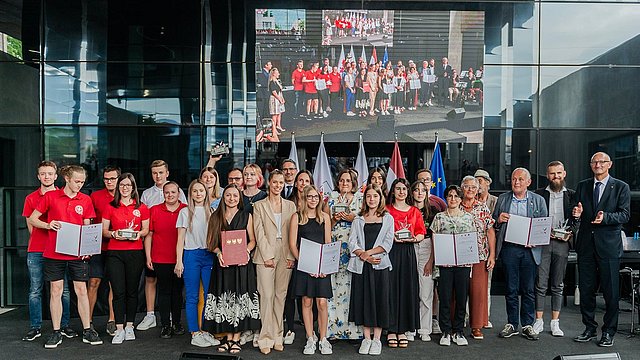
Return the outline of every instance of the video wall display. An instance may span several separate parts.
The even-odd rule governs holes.
[[[484,11],[336,10],[274,9],[257,9],[256,14],[256,87],[257,129],[256,140],[268,142],[289,141],[293,131],[297,141],[317,142],[324,131],[326,142],[357,142],[361,132],[365,141],[383,142],[394,141],[397,132],[398,140],[404,142],[434,142],[436,131],[441,142],[482,143],[483,105]]]

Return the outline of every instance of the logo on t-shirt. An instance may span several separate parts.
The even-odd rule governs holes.
[[[80,205],[76,205],[75,208],[75,212],[80,215],[84,214],[83,213],[83,207]]]
[[[140,211],[138,209],[134,209],[136,210],[132,210],[134,211],[132,212],[135,217],[140,217],[141,215]]]

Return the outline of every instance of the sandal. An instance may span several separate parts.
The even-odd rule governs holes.
[[[231,345],[229,349],[229,353],[232,354],[237,354],[242,350],[239,341],[229,341],[229,342]]]
[[[223,339],[221,344],[220,345],[217,349],[217,351],[221,353],[228,352],[230,348],[230,343],[234,342],[229,340]]]
[[[401,348],[407,348],[408,346],[408,340],[405,335],[405,337],[403,338],[398,338],[398,347]]]
[[[388,337],[387,340],[388,346],[391,348],[397,348],[398,346],[398,339],[394,337],[395,338],[392,338]]]

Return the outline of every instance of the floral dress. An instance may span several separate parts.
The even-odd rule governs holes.
[[[362,328],[348,321],[351,289],[351,274],[347,269],[350,256],[348,245],[351,228],[352,223],[347,221],[338,221],[332,229],[332,242],[341,242],[341,255],[338,273],[332,275],[333,298],[328,299],[328,325],[327,338],[342,339],[363,339]],[[355,213],[359,213],[363,199],[361,192],[355,192],[349,207],[350,211]],[[328,200],[328,206],[332,213],[334,205],[341,203],[340,193],[333,191]]]
[[[495,222],[487,205],[481,202],[476,199],[469,210],[463,206],[462,209],[473,215],[475,228],[478,234],[479,260],[482,261],[486,261],[489,257],[488,232],[489,228],[493,226]]]

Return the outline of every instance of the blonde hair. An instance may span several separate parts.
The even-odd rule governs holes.
[[[204,183],[198,179],[194,179],[190,184],[188,190],[188,198],[187,202],[188,214],[188,223],[187,230],[191,232],[192,226],[192,222],[195,211],[196,206],[195,201],[192,196],[192,191],[195,185],[199,184],[202,185],[205,190],[205,197],[203,206],[205,214],[205,220],[207,223],[211,214],[210,200],[209,196],[208,191]]]
[[[307,185],[303,190],[303,200],[297,213],[298,215],[298,224],[302,225],[306,224],[309,220],[308,212],[309,208],[307,204],[307,197],[311,191],[315,191],[319,197],[319,202],[315,209],[315,219],[319,224],[323,224],[324,222],[320,192],[315,185]]]

